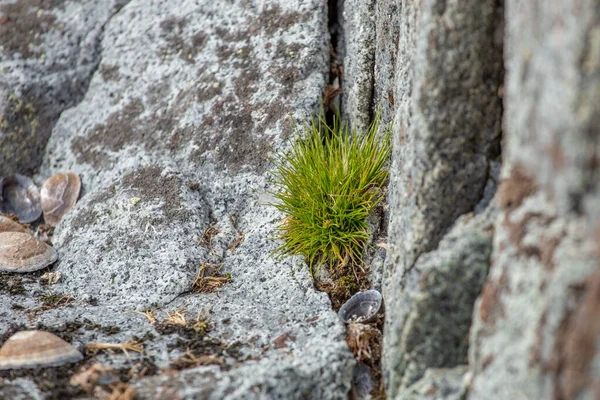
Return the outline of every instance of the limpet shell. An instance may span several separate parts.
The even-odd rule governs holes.
[[[375,317],[379,311],[382,305],[382,295],[376,290],[368,290],[366,291],[357,293],[348,300],[340,309],[338,313],[339,317],[346,323],[352,320],[359,322],[367,322]]]
[[[0,349],[0,370],[40,367],[58,366],[70,363],[81,361],[83,357],[81,353],[68,343],[55,335],[46,331],[30,330],[19,332],[10,337]]]
[[[42,212],[40,201],[40,194],[38,189],[30,178],[15,173],[14,175],[0,179],[0,213],[11,214],[16,215],[21,223],[30,223],[35,221],[41,216]]]
[[[27,229],[17,222],[16,222],[10,218],[6,217],[7,216],[0,215],[0,233],[3,232],[18,232],[27,233],[28,231]]]
[[[41,191],[41,205],[46,223],[51,226],[56,226],[62,218],[76,203],[79,196],[81,185],[80,179],[78,175],[74,173],[60,173],[49,178],[43,185]]]
[[[17,232],[2,232],[0,235],[0,271],[4,271],[21,273],[39,270],[55,262],[58,257],[56,250],[27,233]]]

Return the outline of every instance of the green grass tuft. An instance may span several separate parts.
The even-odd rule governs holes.
[[[360,264],[364,247],[369,235],[367,221],[368,214],[384,196],[382,188],[389,174],[383,167],[391,152],[391,128],[382,136],[378,136],[379,114],[366,133],[350,132],[347,124],[340,124],[336,117],[332,126],[327,125],[323,113],[319,117],[294,128],[295,139],[291,149],[275,159],[275,196],[278,201],[273,205],[287,215],[278,229],[278,237],[285,242],[274,252],[280,256],[301,255],[306,257],[312,274],[325,262],[332,268],[350,263]]]

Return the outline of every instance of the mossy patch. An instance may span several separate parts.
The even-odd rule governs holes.
[[[38,117],[37,107],[28,99],[8,94],[7,99],[7,106],[0,115],[0,131],[4,134],[0,135],[0,157],[3,161],[0,166],[0,174],[5,175],[16,172],[29,173],[41,162],[41,156],[49,134],[49,129]]]
[[[25,294],[26,290],[23,284],[21,276],[17,275],[3,274],[0,273],[0,293],[7,293],[12,296]]]
[[[381,137],[377,136],[379,120],[377,116],[367,133],[351,132],[346,124],[339,124],[336,116],[330,126],[324,114],[296,128],[291,149],[286,153],[275,158],[274,184],[276,188],[273,194],[277,200],[273,205],[286,215],[278,229],[279,237],[284,243],[275,251],[279,256],[300,255],[305,256],[312,274],[325,263],[330,266],[331,273],[341,278],[348,275],[339,273],[349,265],[359,267],[362,263],[362,257],[369,235],[367,217],[385,194],[383,189],[388,173],[383,167],[391,153],[390,129]],[[346,279],[339,282],[340,286],[349,287]]]
[[[44,35],[55,27],[56,17],[51,12],[52,9],[63,6],[64,0],[22,0],[0,5],[0,12],[5,16],[6,21],[0,25],[0,45],[3,49],[5,55],[13,56],[15,53],[19,53],[25,59],[38,56],[38,51],[34,48],[41,44]]]

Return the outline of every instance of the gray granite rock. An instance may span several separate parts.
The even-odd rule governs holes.
[[[383,373],[387,383],[387,394],[392,398],[401,395],[408,399],[407,394],[421,390],[414,387],[429,369],[448,368],[467,364],[468,336],[475,300],[479,294],[488,272],[490,255],[492,248],[492,225],[497,211],[492,204],[484,213],[475,216],[469,215],[460,218],[434,251],[421,255],[413,267],[403,277],[399,290],[401,294],[393,309],[386,308],[386,348],[384,356],[388,358],[388,363],[384,365]]]
[[[373,104],[381,111],[382,121],[386,123],[393,120],[398,104],[396,100],[402,98],[402,92],[396,92],[396,71],[406,71],[405,67],[398,64],[399,48],[402,43],[403,47],[408,41],[399,39],[406,36],[413,25],[404,23],[406,14],[412,8],[412,3],[402,4],[402,0],[377,0],[375,11],[375,58],[373,88]],[[403,55],[403,59],[407,56]]]
[[[0,176],[18,172],[29,175],[41,164],[45,147],[53,127],[62,111],[76,104],[85,94],[91,77],[100,60],[100,45],[105,24],[124,4],[126,0],[92,1],[80,1],[76,2],[23,0],[19,1],[4,1],[0,6],[0,155]]]
[[[503,9],[496,1],[448,1],[402,2],[399,6],[398,51],[393,52],[397,65],[393,73],[384,67],[383,75],[393,80],[394,87],[376,89],[375,93],[383,97],[392,89],[395,109],[392,166],[390,173],[390,219],[386,265],[384,276],[384,295],[390,310],[386,316],[389,321],[395,320],[405,298],[405,292],[398,290],[409,271],[423,255],[436,249],[445,234],[459,216],[473,210],[482,198],[492,162],[499,154],[502,106],[498,91],[503,78],[502,61]],[[391,329],[398,329],[399,322],[387,323],[385,328],[383,368],[392,374],[400,360],[397,338]],[[396,30],[395,17],[387,15],[385,8],[379,8],[378,18],[393,21],[391,26],[378,28],[380,38],[392,36]],[[396,395],[400,381],[394,378],[392,383],[388,383],[389,394]],[[375,59],[385,63],[386,57],[381,55]]]
[[[398,400],[463,400],[467,390],[467,383],[465,377],[468,377],[468,367],[464,366],[440,369],[428,369],[423,377],[409,388],[401,392],[396,398]]]
[[[457,217],[472,210],[481,198],[488,174],[489,163],[499,154],[500,122],[502,107],[498,91],[502,81],[502,8],[489,1],[465,1],[449,2],[433,1],[403,4],[401,12],[405,34],[401,34],[398,67],[395,73],[397,111],[394,122],[394,164],[391,173],[391,208],[387,278],[389,284],[396,285],[401,275],[410,268],[419,255],[433,249]]]
[[[344,70],[342,87],[343,91],[343,111],[345,119],[349,122],[353,129],[364,132],[368,127],[372,119],[374,74],[375,52],[375,14],[376,0],[345,0],[344,5],[343,19],[344,45]]]
[[[26,379],[20,378],[10,381],[0,382],[0,398],[8,400],[37,400],[42,399],[42,395],[34,383]]]
[[[503,209],[496,223],[490,276],[476,307],[469,358],[473,374],[469,399],[491,398],[499,399],[532,398],[590,399],[598,396],[599,362],[600,278],[598,274],[599,202],[597,156],[600,146],[600,35],[598,2],[516,1],[507,1],[506,77],[505,92],[505,156],[498,198]]]
[[[290,115],[297,119],[317,110],[329,70],[326,4],[315,0],[253,2],[131,1],[104,23],[95,68],[86,93],[76,105],[63,111],[54,127],[36,180],[40,182],[56,172],[73,171],[80,175],[83,187],[79,203],[59,224],[52,239],[60,258],[53,270],[62,274],[59,284],[41,288],[38,275],[23,278],[25,294],[12,294],[0,286],[0,336],[24,327],[39,327],[67,335],[81,349],[89,342],[121,343],[135,336],[144,342],[145,355],[99,354],[97,360],[121,369],[146,359],[158,368],[167,368],[184,354],[188,342],[134,312],[152,310],[159,322],[179,309],[191,320],[205,310],[215,326],[208,335],[226,344],[223,369],[208,367],[187,370],[180,375],[172,371],[163,377],[152,376],[134,385],[140,392],[159,396],[163,383],[184,398],[251,398],[280,397],[345,398],[349,390],[354,362],[345,340],[344,329],[325,294],[316,291],[301,259],[278,260],[269,256],[279,244],[272,239],[282,215],[270,206],[269,156],[289,147]],[[218,264],[233,278],[216,293],[191,293],[192,285],[201,264]],[[71,296],[70,305],[42,310],[40,296],[49,291]],[[65,1],[61,7],[68,10],[80,3]],[[210,226],[215,228],[210,241],[204,234]]]

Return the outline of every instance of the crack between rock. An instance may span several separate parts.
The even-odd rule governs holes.
[[[69,108],[75,107],[81,103],[86,96],[89,89],[90,82],[97,72],[102,61],[102,44],[104,37],[105,29],[108,24],[132,1],[128,0],[121,4],[117,3],[114,11],[101,26],[99,34],[95,44],[95,64],[91,70],[86,80],[84,85],[85,89],[80,99]]]

